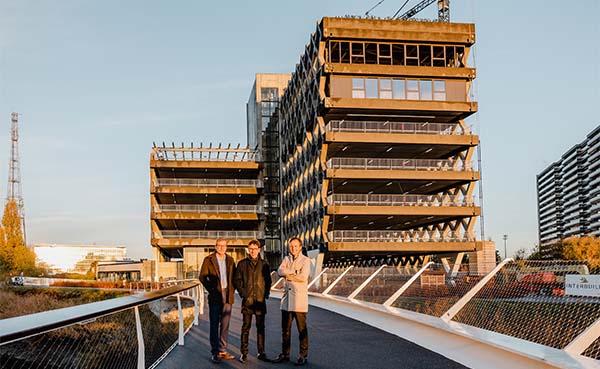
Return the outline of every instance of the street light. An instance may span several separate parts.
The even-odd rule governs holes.
[[[505,260],[507,257],[507,245],[506,247],[507,243],[508,235],[504,234],[502,238],[504,242],[504,246]]]

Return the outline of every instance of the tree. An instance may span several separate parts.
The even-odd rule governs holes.
[[[527,255],[527,252],[525,248],[520,248],[514,253],[513,258],[515,260],[522,260],[526,259]]]
[[[1,275],[9,271],[10,267],[10,265],[7,259],[9,254],[6,244],[5,239],[3,227],[0,221],[0,275]]]
[[[600,239],[594,236],[585,236],[581,237],[571,237],[562,241],[562,258],[566,260],[575,260],[586,261],[591,268],[595,268],[600,266]]]
[[[21,219],[19,216],[18,207],[15,200],[11,200],[6,204],[2,218],[2,226],[3,230],[2,241],[0,241],[0,258],[3,271],[15,274],[22,272],[28,274],[35,273],[35,253],[24,244],[23,235],[21,227]]]

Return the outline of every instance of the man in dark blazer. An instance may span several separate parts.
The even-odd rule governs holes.
[[[235,273],[235,263],[232,257],[226,254],[227,246],[227,241],[221,238],[216,241],[215,252],[205,258],[202,265],[199,278],[201,283],[208,292],[209,315],[210,325],[211,360],[215,363],[219,362],[223,359],[229,360],[234,359],[234,356],[227,352],[228,334],[230,320],[232,308],[234,301],[234,290],[233,277]]]

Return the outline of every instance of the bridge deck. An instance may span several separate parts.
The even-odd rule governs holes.
[[[307,367],[314,368],[342,368],[347,369],[396,368],[416,369],[435,368],[457,369],[466,367],[435,353],[396,336],[335,313],[311,306],[308,315],[309,343],[309,361]],[[236,360],[224,361],[217,365],[210,363],[209,327],[207,310],[200,318],[199,325],[194,327],[186,336],[184,346],[177,346],[156,369],[202,368],[212,366],[223,368],[242,368],[291,367],[291,363],[283,364],[273,364],[261,362],[256,359],[256,351],[255,330],[253,325],[250,337],[250,353],[248,361],[243,364],[237,361],[239,354],[241,319],[239,299],[233,309],[229,338],[229,352],[236,355]],[[266,351],[270,358],[276,357],[281,348],[281,338],[279,300],[271,298],[268,303],[268,312],[266,322]],[[298,339],[295,325],[292,329],[292,347],[291,357],[294,361],[298,352]]]

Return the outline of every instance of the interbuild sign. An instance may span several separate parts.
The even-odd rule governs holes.
[[[600,297],[600,275],[588,275],[590,274],[583,275],[577,274],[569,275],[569,274],[565,276],[565,294],[575,296],[587,296]]]

